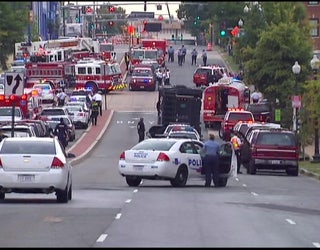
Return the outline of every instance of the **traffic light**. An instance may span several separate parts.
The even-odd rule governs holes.
[[[86,6],[82,6],[81,9],[82,14],[86,14]]]
[[[114,24],[114,22],[113,21],[109,21],[109,26],[113,26]]]
[[[80,23],[80,18],[78,14],[76,14],[75,18],[75,22],[78,23]]]
[[[226,37],[226,31],[224,30],[220,30],[220,36],[224,37],[225,35]]]
[[[175,40],[175,35],[173,34],[172,33],[171,40]]]

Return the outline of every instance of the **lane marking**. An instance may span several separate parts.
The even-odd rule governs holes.
[[[120,219],[121,215],[121,213],[118,213],[115,218],[116,219]]]
[[[290,224],[295,225],[296,224],[293,220],[289,219],[286,219],[286,221]]]
[[[136,189],[132,191],[135,193],[138,192],[138,189]]]
[[[95,241],[98,242],[104,242],[108,235],[106,234],[101,234],[100,237]]]
[[[316,248],[320,248],[320,243],[318,242],[314,242],[312,243]]]
[[[258,194],[254,192],[252,192],[250,193],[254,196],[258,196]]]
[[[133,199],[129,199],[124,202],[129,203],[132,201],[132,200]]]
[[[243,187],[247,187],[247,185],[246,184],[242,184]]]

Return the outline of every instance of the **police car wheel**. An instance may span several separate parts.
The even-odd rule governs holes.
[[[186,166],[180,166],[178,170],[174,179],[170,180],[171,185],[174,187],[184,187],[186,184],[188,177],[188,172]]]
[[[127,176],[126,179],[126,181],[129,186],[136,187],[140,185],[142,178],[137,176]]]

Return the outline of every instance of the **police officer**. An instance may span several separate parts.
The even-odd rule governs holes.
[[[139,138],[139,142],[143,141],[145,136],[145,127],[144,120],[141,116],[140,120],[137,125],[137,129]]]
[[[68,128],[66,124],[65,124],[63,119],[61,116],[60,121],[56,126],[54,131],[54,135],[58,137],[58,139],[62,145],[65,150],[66,145],[67,147],[68,141],[67,139],[68,135]]]
[[[219,178],[219,158],[218,153],[220,149],[220,144],[215,140],[215,136],[213,131],[209,131],[209,140],[207,140],[204,144],[201,154],[203,158],[202,159],[205,176],[205,187],[210,187],[211,185],[211,180],[213,180],[214,184],[218,184]]]
[[[102,115],[102,97],[101,93],[103,93],[99,90],[98,92],[93,95],[92,100],[96,102],[97,102],[97,103],[99,107],[99,112],[101,117]]]
[[[91,107],[92,108],[91,117],[92,125],[97,125],[97,118],[99,114],[99,105],[97,101],[93,101]]]

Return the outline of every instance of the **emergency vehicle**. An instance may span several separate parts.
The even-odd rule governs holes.
[[[76,85],[76,89],[91,89],[93,93],[95,93],[100,90],[104,93],[107,93],[114,90],[119,90],[124,88],[126,86],[122,82],[122,74],[119,63],[112,61],[107,61],[99,59],[91,58],[85,58],[78,61],[75,65]]]
[[[209,65],[205,66],[199,66],[195,71],[193,75],[193,82],[196,86],[197,87],[205,86],[209,86],[210,83],[213,83],[218,82],[219,79],[223,77],[228,75],[227,69],[226,68],[219,65]]]
[[[100,49],[99,49],[102,59],[107,60],[116,60],[116,52],[114,50],[114,45],[112,43],[108,42],[101,42],[100,45]]]
[[[4,95],[0,95],[0,107],[13,107],[11,106],[19,107],[22,112],[23,116],[22,118],[25,119],[36,119],[40,113],[41,111],[42,103],[41,99],[37,90],[24,88],[24,94],[22,95],[12,95],[8,96]]]
[[[158,49],[158,60],[157,58],[159,65],[161,65],[163,68],[165,65],[166,57],[167,53],[167,49],[168,43],[167,45],[167,40],[163,39],[141,39],[142,47],[147,48],[154,48]]]
[[[250,102],[250,90],[247,85],[243,82],[239,80],[235,79],[231,77],[222,77],[218,82],[211,85],[205,88],[203,92],[203,121],[206,128],[215,126],[220,127],[221,124],[228,109],[235,108],[245,109]]]
[[[129,73],[131,74],[135,65],[140,64],[144,64],[152,62],[152,61],[157,63],[159,65],[157,66],[162,66],[162,60],[163,60],[160,53],[158,49],[154,48],[133,48],[130,53]]]

